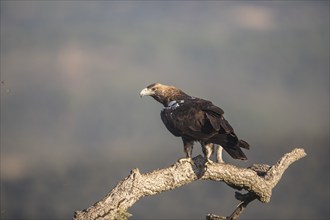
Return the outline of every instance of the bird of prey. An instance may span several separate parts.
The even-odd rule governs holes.
[[[210,158],[216,145],[220,145],[218,154],[217,155],[218,162],[223,162],[221,152],[222,148],[234,159],[246,160],[247,158],[241,149],[242,148],[249,149],[249,144],[243,140],[239,140],[230,124],[228,122],[224,117],[224,111],[220,108],[216,106],[210,101],[188,95],[181,90],[173,86],[164,85],[159,83],[153,83],[145,88],[140,92],[140,96],[151,96],[165,107],[161,111],[161,119],[166,127],[174,136],[181,137],[183,142],[184,150],[186,157],[179,160],[180,162],[187,161],[192,163],[192,151],[194,142],[200,142],[207,163],[213,163]]]

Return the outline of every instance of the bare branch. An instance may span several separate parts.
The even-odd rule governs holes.
[[[251,202],[258,198],[257,197],[255,193],[251,192],[245,193],[247,194],[242,194],[238,192],[235,192],[235,196],[238,200],[242,201],[236,208],[232,214],[228,217],[219,216],[214,214],[208,214],[206,217],[207,220],[234,220],[238,219],[240,215],[244,210],[250,202]]]
[[[185,185],[199,179],[206,180],[222,181],[234,188],[239,190],[244,189],[250,192],[244,195],[240,194],[236,194],[236,198],[242,201],[231,216],[224,219],[237,219],[246,206],[252,201],[257,198],[262,202],[266,203],[270,201],[272,190],[278,182],[289,165],[306,155],[303,149],[294,149],[293,151],[284,155],[275,165],[271,167],[267,165],[254,165],[248,168],[241,168],[228,164],[219,163],[209,164],[205,167],[205,159],[200,155],[192,159],[196,165],[193,166],[189,163],[180,163],[178,162],[167,168],[156,170],[149,173],[141,174],[138,169],[133,169],[128,177],[118,183],[116,187],[107,195],[101,200],[85,210],[75,212],[74,220],[82,220],[88,219],[92,220],[101,219],[117,219],[128,218],[127,209],[134,205],[141,197],[153,195]]]

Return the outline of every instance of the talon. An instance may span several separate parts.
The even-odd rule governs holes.
[[[193,162],[192,158],[181,158],[177,161],[182,164],[182,163],[187,162],[192,163],[190,164],[195,165],[194,160]]]
[[[208,159],[207,160],[205,163],[205,166],[214,164],[214,162],[212,160]]]

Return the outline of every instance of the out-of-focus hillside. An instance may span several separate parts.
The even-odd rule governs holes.
[[[205,2],[159,1],[98,1],[94,2],[76,1],[1,1],[1,219],[67,219],[72,217],[74,211],[84,209],[102,197],[135,167],[145,172],[170,165],[183,155],[181,139],[171,135],[162,124],[159,114],[162,105],[149,98],[139,99],[139,90],[154,82],[175,85],[191,95],[211,100],[225,110],[225,115],[239,136],[250,143],[252,149],[245,151],[249,159],[247,162],[234,161],[225,154],[225,161],[246,167],[254,163],[273,164],[285,153],[296,147],[303,147],[309,155],[289,168],[276,188],[270,204],[252,203],[241,218],[249,219],[326,219],[329,214],[329,1],[242,2],[212,1]],[[132,219],[190,219],[202,218],[208,213],[230,213],[237,202],[233,197],[233,190],[221,183],[199,181],[187,186],[149,198],[144,198],[129,210],[133,215]],[[200,147],[196,143],[194,155],[202,153]]]

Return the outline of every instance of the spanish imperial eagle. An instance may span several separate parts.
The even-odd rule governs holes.
[[[161,103],[164,107],[161,112],[161,118],[167,129],[175,136],[182,138],[186,156],[187,157],[179,160],[180,162],[187,161],[192,162],[192,155],[193,143],[196,141],[200,142],[206,159],[207,163],[212,163],[210,156],[212,155],[215,145],[220,145],[218,156],[218,162],[223,162],[221,154],[222,147],[232,158],[237,159],[246,160],[247,158],[240,148],[249,149],[249,144],[243,140],[239,140],[230,124],[228,122],[224,117],[224,111],[220,108],[216,106],[210,101],[190,96],[185,93],[181,90],[172,86],[164,85],[158,83],[154,83],[145,88],[140,92],[140,96],[151,96],[157,101]]]

